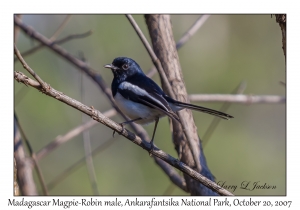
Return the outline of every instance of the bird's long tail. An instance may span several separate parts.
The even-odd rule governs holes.
[[[179,107],[186,108],[202,112],[210,114],[224,119],[229,120],[231,118],[233,118],[234,117],[230,115],[222,112],[207,108],[195,105],[182,102],[175,100],[167,96],[165,96],[166,100],[169,102],[170,102]]]

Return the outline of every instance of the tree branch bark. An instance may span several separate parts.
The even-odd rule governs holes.
[[[188,95],[184,83],[181,69],[173,35],[172,28],[169,15],[147,15],[145,16],[154,50],[162,65],[166,75],[174,93],[176,93],[175,99],[185,102],[188,102]],[[194,169],[198,170],[198,172],[208,174],[210,173],[206,165],[204,154],[201,154],[201,146],[191,111],[186,109],[179,112],[181,124],[173,121],[173,139],[176,149],[181,161],[182,161]],[[205,189],[188,176],[184,175],[187,185],[188,190],[190,191],[192,195],[208,195],[206,189]],[[161,82],[164,89],[169,95],[169,92],[166,88],[164,81]],[[202,164],[204,164],[205,172],[202,168]],[[213,179],[213,175],[209,178]]]

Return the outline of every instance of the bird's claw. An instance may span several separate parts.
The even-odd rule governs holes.
[[[151,158],[152,154],[152,153],[154,149],[154,145],[152,141],[150,143],[151,145],[151,149],[149,151],[149,155]]]
[[[123,123],[119,123],[119,124],[122,128],[121,132],[118,132],[119,135],[123,132],[124,128],[124,124]],[[113,139],[116,132],[116,130],[114,130],[113,133],[112,137],[113,135]]]

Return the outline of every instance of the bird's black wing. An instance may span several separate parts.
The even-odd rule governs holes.
[[[175,120],[179,121],[178,117],[177,116],[170,107],[169,104],[163,96],[163,92],[162,91],[152,80],[150,81],[148,80],[149,78],[143,75],[142,76],[141,78],[137,77],[134,79],[129,79],[121,83],[118,88],[118,92],[125,98],[129,100],[133,101],[137,103],[140,103],[151,108],[157,109],[169,116],[171,118]]]

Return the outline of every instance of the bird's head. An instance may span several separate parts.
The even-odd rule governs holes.
[[[120,78],[124,78],[124,79],[135,74],[140,73],[144,74],[143,73],[140,67],[133,59],[125,57],[118,57],[113,60],[112,64],[108,64],[103,67],[111,69],[114,75],[114,77]]]

